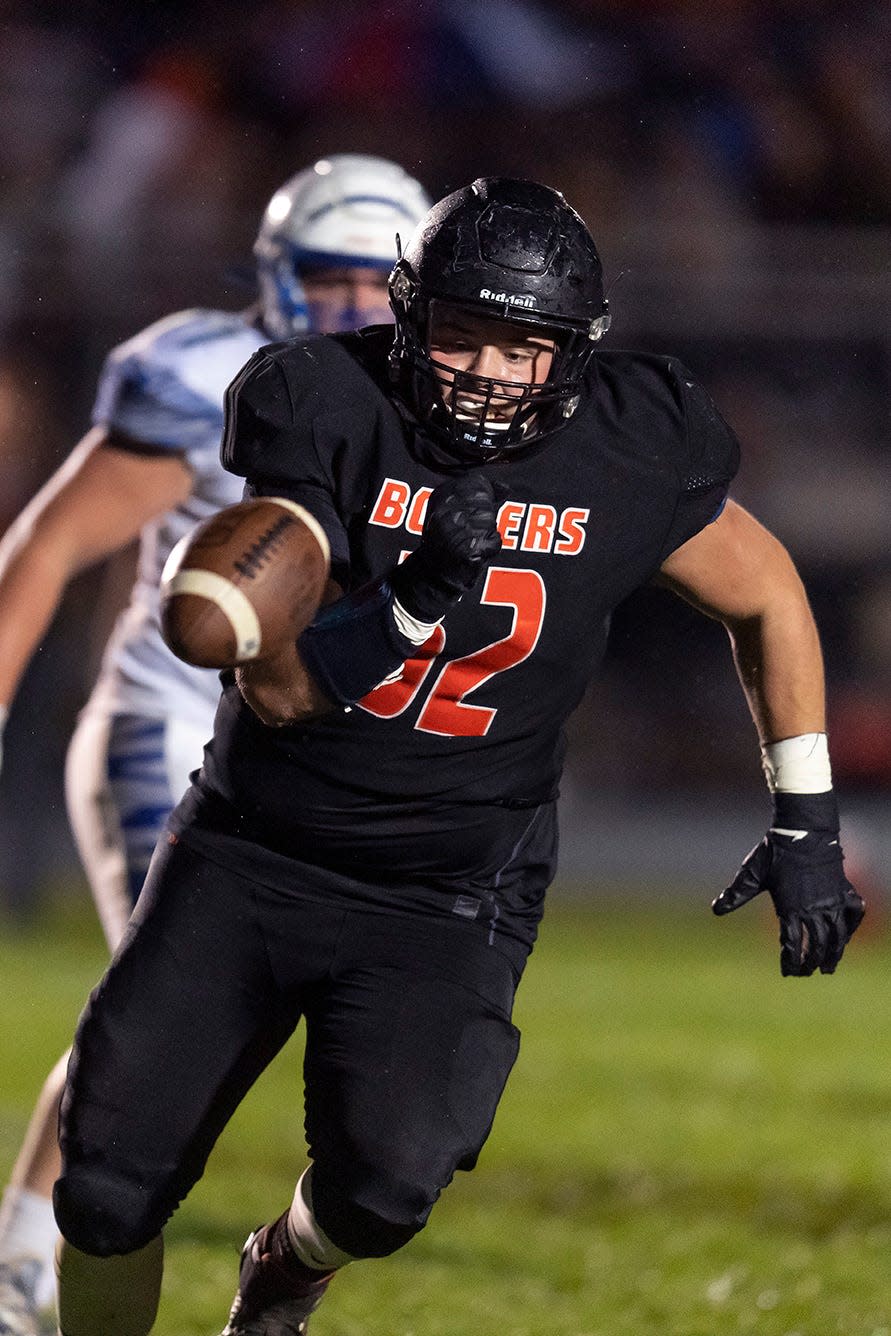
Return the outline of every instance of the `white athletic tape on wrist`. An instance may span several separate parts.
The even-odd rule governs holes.
[[[241,589],[226,578],[213,572],[193,568],[180,570],[164,584],[164,594],[168,597],[181,594],[203,597],[214,603],[229,621],[236,640],[235,658],[244,661],[257,657],[261,646],[261,628],[255,609]]]
[[[393,615],[397,630],[416,647],[425,643],[433,633],[439,622],[425,623],[420,621],[407,612],[398,600],[394,596],[392,607]]]
[[[814,794],[826,792],[832,789],[832,778],[826,733],[807,733],[762,746],[762,766],[770,792],[785,792],[803,794]]]

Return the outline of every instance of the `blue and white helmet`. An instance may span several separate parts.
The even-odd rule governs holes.
[[[320,159],[285,182],[269,200],[254,247],[263,327],[275,338],[286,338],[312,329],[312,320],[301,278],[302,268],[367,267],[389,273],[396,260],[396,234],[405,241],[431,204],[422,186],[393,161],[362,154],[337,154]]]

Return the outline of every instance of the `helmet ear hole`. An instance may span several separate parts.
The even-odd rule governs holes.
[[[389,287],[391,299],[394,303],[402,306],[406,305],[412,296],[413,286],[410,278],[401,264],[401,257],[391,276]]]
[[[608,299],[604,298],[603,303],[603,311],[601,315],[597,317],[592,321],[588,336],[591,341],[599,341],[605,333],[609,330],[611,323],[611,315],[609,309]]]

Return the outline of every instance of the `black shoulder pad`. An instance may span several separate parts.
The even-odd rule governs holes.
[[[266,442],[282,431],[291,428],[292,414],[287,390],[276,355],[281,345],[272,345],[256,351],[226,389],[224,401],[224,427],[221,446],[221,462],[227,470],[241,477],[251,474]]]
[[[325,336],[314,336],[266,346],[256,352],[226,390],[221,460],[226,469],[240,476],[251,477],[259,475],[289,478],[295,470],[302,476],[306,449],[311,442],[314,422],[331,402],[331,387],[343,379],[342,363],[352,364],[345,352]]]
[[[682,364],[671,359],[670,370],[675,378],[684,412],[685,429],[683,454],[678,461],[679,498],[672,524],[661,551],[662,560],[720,515],[726,501],[730,485],[739,467],[740,449],[736,435],[721,415],[708,393],[696,382]]]
[[[740,448],[738,438],[723,417],[706,390],[694,380],[682,365],[674,364],[679,374],[686,415],[688,454],[682,477],[684,490],[687,494],[700,494],[722,486],[726,489],[738,471],[740,460]]]
[[[330,486],[332,456],[338,442],[369,440],[386,403],[380,388],[355,354],[355,343],[333,336],[313,336],[267,346],[256,353],[230,385],[226,395],[221,459],[225,469],[251,480],[287,482],[317,481]]]

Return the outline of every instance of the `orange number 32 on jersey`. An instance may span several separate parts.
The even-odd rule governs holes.
[[[481,737],[487,733],[497,712],[495,708],[468,703],[465,698],[491,678],[519,664],[531,655],[539,639],[546,606],[546,593],[543,578],[534,570],[489,567],[480,600],[482,605],[506,606],[513,610],[513,624],[508,636],[490,643],[471,654],[448,662],[442,667],[427,695],[414,727],[421,731],[456,737]],[[446,643],[446,635],[442,626],[437,626],[430,638],[404,666],[402,674],[397,681],[382,683],[358,702],[362,708],[382,718],[393,718],[403,713],[420,693]]]

